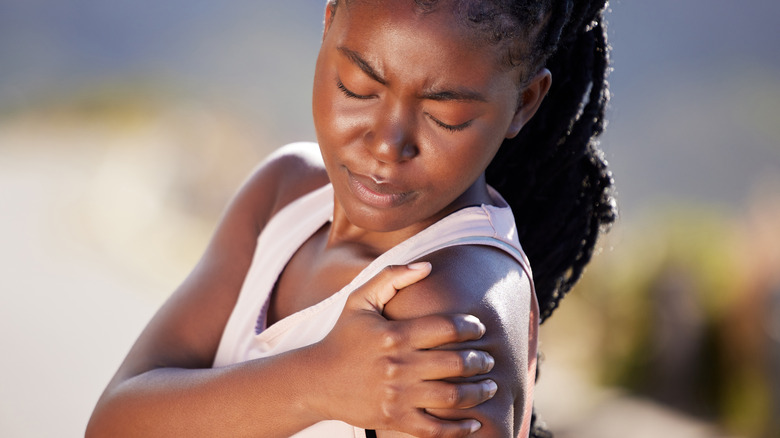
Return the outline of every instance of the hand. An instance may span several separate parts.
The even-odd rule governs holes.
[[[325,418],[341,420],[366,429],[395,430],[418,436],[460,437],[476,431],[481,425],[474,418],[455,421],[443,420],[426,413],[425,409],[463,409],[475,406],[491,398],[496,392],[496,384],[488,379],[472,383],[449,383],[442,379],[473,376],[489,372],[494,366],[493,358],[485,352],[473,350],[429,350],[442,345],[480,339],[486,328],[476,317],[468,315],[432,315],[404,321],[389,321],[382,316],[383,307],[399,290],[424,278],[431,272],[430,263],[417,263],[406,266],[389,266],[361,287],[353,292],[333,330],[317,346],[322,363],[312,369],[321,374],[314,392],[314,406]]]

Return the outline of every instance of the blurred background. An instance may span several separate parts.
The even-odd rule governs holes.
[[[7,437],[81,436],[95,401],[147,320],[198,259],[225,203],[257,162],[286,141],[314,140],[309,105],[313,67],[321,34],[324,0],[248,1],[152,0],[0,0],[0,349],[0,435]],[[542,330],[543,363],[536,399],[541,415],[558,437],[780,437],[780,55],[780,1],[759,0],[743,3],[720,0],[613,1],[609,17],[614,66],[610,123],[602,143],[616,178],[621,215],[583,279]]]

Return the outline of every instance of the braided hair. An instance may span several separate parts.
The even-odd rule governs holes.
[[[481,6],[472,7],[471,21],[475,23],[487,22],[495,39],[515,36],[498,17],[509,15],[519,29],[536,29],[535,41],[520,40],[510,45],[509,61],[516,66],[523,57],[528,63],[527,74],[532,74],[544,66],[552,72],[553,81],[547,96],[534,116],[515,138],[505,140],[486,172],[487,181],[501,193],[512,207],[518,228],[518,236],[534,268],[534,279],[542,323],[550,316],[564,296],[579,279],[591,257],[600,232],[605,231],[618,215],[613,194],[613,179],[597,141],[606,124],[605,111],[609,98],[607,76],[610,69],[604,16],[607,0],[576,1],[571,0],[521,1],[481,1]]]
[[[613,193],[613,178],[596,140],[606,126],[605,111],[608,101],[609,49],[604,18],[607,0],[460,0],[459,4],[469,22],[486,30],[486,34],[496,43],[509,40],[506,61],[511,66],[525,64],[525,80],[545,66],[550,71],[553,79],[547,96],[536,113],[515,138],[505,139],[486,171],[487,182],[499,191],[512,208],[518,229],[518,237],[534,268],[534,282],[542,322],[549,318],[564,296],[580,278],[593,253],[599,235],[617,219],[617,208]],[[552,434],[539,418],[534,407],[531,422],[530,438],[551,438]],[[432,1],[416,0],[423,7],[430,7]]]

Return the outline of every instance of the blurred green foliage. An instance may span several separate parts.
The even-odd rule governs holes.
[[[686,205],[659,206],[640,223],[621,224],[603,241],[603,246],[611,249],[597,255],[574,293],[583,299],[573,300],[571,313],[581,313],[577,324],[586,324],[596,331],[591,347],[597,354],[590,355],[596,378],[605,385],[622,387],[693,415],[715,421],[732,433],[752,437],[780,437],[778,423],[778,389],[776,383],[780,365],[770,360],[778,345],[767,326],[780,316],[773,306],[780,291],[780,254],[780,211],[777,190],[763,190],[743,212],[730,212],[708,206]]]

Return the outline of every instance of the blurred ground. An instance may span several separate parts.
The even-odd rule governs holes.
[[[212,114],[195,109],[159,111],[148,108],[138,114],[138,108],[114,108],[96,117],[56,112],[4,121],[0,126],[0,203],[3,212],[0,233],[0,343],[8,355],[0,367],[0,435],[10,437],[80,436],[98,395],[153,312],[197,261],[224,201],[258,160],[256,149],[242,149],[248,142],[238,128]],[[231,142],[230,151],[212,149],[213,142]],[[229,162],[230,169],[213,176],[220,162]],[[209,163],[200,173],[192,162]],[[209,204],[210,192],[217,198],[218,208]],[[182,130],[181,123],[199,128]]]

